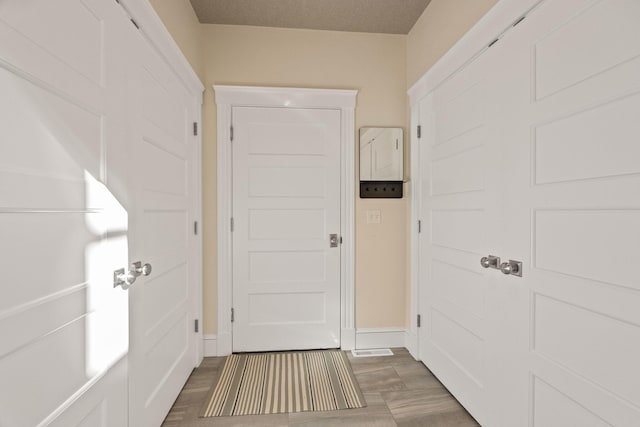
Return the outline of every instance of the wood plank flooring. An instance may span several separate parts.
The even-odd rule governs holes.
[[[270,415],[200,418],[198,415],[218,370],[222,368],[223,357],[205,358],[201,366],[194,370],[161,427],[252,426],[303,426],[307,427],[322,426],[421,427],[475,427],[479,425],[422,363],[415,361],[405,348],[393,348],[394,356],[354,358],[349,354],[350,361],[357,379],[368,404],[366,408],[323,412],[308,412]]]

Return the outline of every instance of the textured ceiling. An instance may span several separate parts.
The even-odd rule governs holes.
[[[190,0],[201,23],[261,26],[270,27],[293,28],[378,33],[407,34],[431,0]]]

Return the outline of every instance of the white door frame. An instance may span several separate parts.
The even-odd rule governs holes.
[[[357,90],[347,90],[226,86],[214,85],[217,113],[217,259],[218,269],[217,282],[218,286],[217,319],[217,356],[232,354],[232,328],[231,319],[232,297],[232,234],[230,228],[232,212],[232,185],[231,112],[233,107],[311,108],[332,109],[341,110],[341,235],[343,239],[341,254],[341,348],[345,350],[355,349],[355,217],[354,213],[355,197],[355,130],[354,118]]]

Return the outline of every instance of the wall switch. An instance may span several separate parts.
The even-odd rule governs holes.
[[[380,210],[368,210],[366,211],[367,219],[367,224],[377,224],[381,223],[381,214]]]

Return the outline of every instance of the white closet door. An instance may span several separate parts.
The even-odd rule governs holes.
[[[492,121],[494,106],[487,102],[500,90],[490,72],[493,55],[487,52],[451,78],[420,103],[420,121],[423,130],[420,142],[421,168],[421,212],[423,225],[420,237],[421,259],[421,311],[423,322],[420,332],[420,358],[482,424],[492,425],[495,414],[488,410],[494,391],[498,324],[502,313],[496,288],[489,284],[496,271],[481,268],[480,259],[487,255],[497,255],[500,249],[499,228],[500,219],[499,186],[501,180],[500,153],[496,138],[496,126]]]
[[[497,71],[505,85],[503,107],[506,180],[503,186],[505,217],[502,230],[508,239],[501,255],[524,262],[523,277],[503,276],[501,282],[508,285],[509,322],[517,327],[512,344],[516,371],[508,370],[506,425],[557,426],[631,426],[640,423],[640,281],[637,268],[640,257],[640,19],[640,3],[634,0],[576,1],[546,2],[503,40],[506,51]]]
[[[140,34],[132,42],[138,58],[129,65],[128,73],[130,77],[128,86],[130,114],[132,121],[130,128],[132,169],[135,199],[131,226],[135,229],[129,261],[152,265],[150,276],[140,276],[130,289],[131,346],[130,351],[130,426],[153,427],[161,424],[195,365],[196,353],[194,322],[196,318],[194,307],[196,278],[193,272],[191,253],[197,242],[193,226],[194,213],[193,209],[197,186],[193,181],[193,153],[197,146],[197,138],[193,133],[193,122],[199,120],[195,101],[166,63]]]
[[[423,181],[422,210],[432,225],[422,237],[425,296],[421,298],[422,313],[428,312],[426,330],[421,331],[421,358],[483,425],[510,426],[633,426],[640,420],[640,314],[640,283],[635,269],[640,251],[640,131],[638,116],[640,109],[640,3],[630,0],[571,0],[545,2],[472,64],[456,74],[421,103],[422,124],[433,129],[421,143]],[[483,144],[492,162],[479,154],[466,168],[454,163],[464,149],[439,158],[436,150],[446,148],[449,110],[461,116],[467,109],[484,118],[486,131]],[[522,278],[489,268],[461,278],[462,254],[448,259],[446,274],[440,273],[444,253],[475,240],[481,249],[503,259],[523,262]],[[491,78],[480,105],[468,97],[477,85],[442,104],[440,96],[469,74],[481,80],[483,73],[469,71],[485,57]],[[458,313],[476,298],[486,310],[473,325]],[[466,181],[467,194],[438,194],[438,188],[455,188]],[[461,211],[485,214],[483,222],[471,219],[456,221]],[[445,318],[452,319],[447,334],[442,333]],[[481,127],[461,135],[471,138]],[[469,179],[476,167],[480,170],[473,180]],[[446,168],[437,163],[449,162]]]
[[[116,2],[98,1],[7,0],[0,2],[0,201],[0,268],[2,272],[0,307],[0,426],[31,427],[36,425],[121,427],[127,425],[127,404],[128,294],[113,286],[113,271],[127,263],[127,192],[117,192],[111,185],[127,168],[111,161],[106,152],[126,149],[123,96],[125,83],[121,65],[125,60],[123,45],[131,25]]]
[[[340,110],[267,108],[233,108],[233,213],[234,221],[233,244],[233,302],[235,317],[233,327],[233,351],[249,351],[330,348],[340,347],[340,140]],[[330,245],[330,234],[336,234],[335,246]]]

